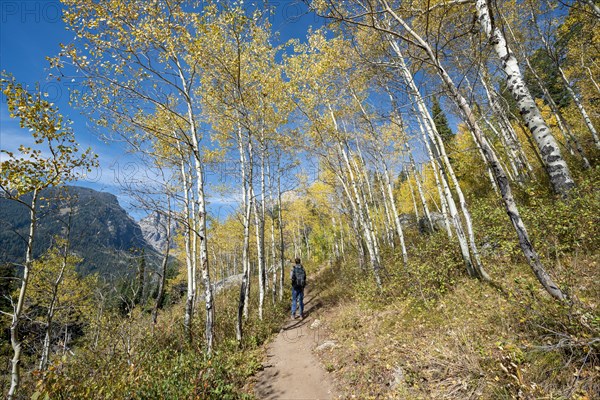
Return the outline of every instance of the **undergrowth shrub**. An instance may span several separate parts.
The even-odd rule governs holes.
[[[204,325],[202,311],[197,312],[192,329],[194,336],[190,343],[183,330],[182,308],[176,306],[162,311],[156,326],[152,326],[149,315],[136,309],[129,318],[122,318],[117,315],[106,315],[98,327],[101,334],[95,342],[93,329],[88,332],[87,341],[72,354],[55,360],[44,377],[39,374],[33,377],[38,380],[33,397],[40,399],[196,399],[240,399],[251,398],[243,389],[248,377],[257,372],[262,364],[260,347],[271,334],[276,331],[287,314],[288,301],[274,305],[266,301],[263,322],[251,317],[244,325],[244,339],[240,345],[235,339],[235,320],[239,287],[218,294],[215,299],[215,306],[219,311],[215,327],[216,348],[211,357],[205,356],[203,331]],[[250,310],[256,312],[257,300],[252,296]]]
[[[546,269],[570,296],[569,301],[559,302],[549,296],[540,285],[523,255],[512,226],[500,201],[492,195],[469,199],[477,243],[481,252],[484,266],[495,282],[491,285],[468,278],[456,241],[448,241],[445,231],[423,236],[414,229],[405,230],[409,262],[404,266],[399,248],[384,250],[382,262],[383,286],[377,287],[368,262],[363,270],[350,260],[341,265],[341,270],[324,284],[324,291],[355,302],[344,303],[334,316],[335,338],[343,344],[324,360],[347,386],[346,396],[370,395],[376,398],[597,398],[600,388],[600,315],[597,308],[600,294],[599,280],[600,216],[600,168],[580,179],[568,200],[561,200],[534,184],[525,189],[517,189],[519,210]],[[359,351],[352,347],[359,342]]]

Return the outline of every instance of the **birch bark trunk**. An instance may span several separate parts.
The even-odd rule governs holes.
[[[538,280],[550,295],[559,300],[563,300],[567,297],[554,282],[543,266],[529,236],[516,205],[508,179],[502,167],[483,136],[477,121],[469,105],[460,92],[449,75],[439,61],[430,45],[419,35],[401,18],[392,10],[386,0],[381,0],[386,12],[390,14],[424,50],[428,58],[436,68],[439,76],[445,84],[450,94],[465,116],[469,126],[481,140],[482,148],[491,167],[502,196],[506,211],[516,232],[522,251]],[[568,190],[569,186],[567,177],[564,178],[562,187]]]
[[[487,0],[476,0],[476,9],[480,23],[501,62],[501,66],[507,77],[507,87],[515,100],[526,125],[540,151],[544,165],[554,191],[565,198],[568,193],[575,185],[568,167],[562,156],[557,143],[528,89],[520,70],[517,60],[510,49],[502,31],[495,25]]]
[[[577,153],[581,159],[584,168],[587,169],[591,168],[590,163],[583,149],[579,140],[573,132],[571,127],[562,114],[559,109],[558,106],[550,94],[545,84],[537,72],[533,67],[528,57],[524,57],[529,70],[532,74],[538,86],[543,93],[545,98],[553,113],[557,122],[558,127],[567,141],[567,144],[572,154],[574,155],[572,148],[572,143],[575,147]]]
[[[431,146],[436,144],[431,143],[421,118],[417,116],[417,120],[422,139],[427,151],[428,156],[433,170],[439,195],[445,222],[445,226],[448,238],[452,238],[452,234],[451,225],[454,225],[456,230],[454,214],[456,208],[454,200],[448,186],[447,179],[442,167],[439,164],[439,159],[436,153],[433,152]],[[462,251],[463,247],[460,242],[464,238],[464,234],[458,234],[463,231],[461,224],[460,230],[457,230],[457,234],[464,262],[470,264],[470,255],[467,262],[464,258],[466,254]],[[415,109],[415,114],[417,114]]]
[[[532,22],[535,27],[539,37],[542,42],[543,43],[547,53],[553,61],[565,88],[576,105],[583,119],[586,126],[590,132],[596,148],[600,150],[600,138],[595,127],[592,122],[584,106],[579,97],[575,92],[564,71],[561,66],[558,58],[543,34],[537,22],[534,12],[532,10],[531,17]]]
[[[373,241],[374,234],[368,221],[366,221],[366,214],[364,208],[363,200],[356,182],[353,169],[352,167],[347,153],[340,143],[338,143],[340,153],[342,154],[345,162],[356,204],[359,223],[363,226],[364,237],[369,255],[371,264],[377,285],[381,288],[381,281],[379,271],[380,267],[379,262]]]
[[[282,211],[281,178],[281,171],[278,158],[278,165],[277,186],[278,190],[277,197],[278,212],[279,228],[280,252],[280,275],[279,300],[282,301],[285,281],[285,251],[283,229]]]
[[[274,203],[273,192],[273,177],[271,172],[270,163],[267,163],[267,174],[269,191],[270,217],[271,215],[270,232],[270,239],[271,261],[270,265],[272,270],[272,302],[274,306],[277,298],[277,283],[278,285],[277,274],[276,250],[275,227]],[[264,212],[263,215],[267,215]]]
[[[166,239],[166,247],[161,264],[159,280],[159,284],[157,296],[155,304],[152,313],[152,318],[153,324],[157,324],[158,310],[162,308],[164,299],[164,291],[166,279],[166,275],[169,257],[170,253],[171,241],[171,223],[170,210],[167,218]]]
[[[374,257],[374,253],[369,241],[366,227],[363,220],[362,210],[360,204],[360,200],[357,196],[357,191],[354,190],[355,183],[352,177],[352,171],[348,171],[344,175],[344,168],[349,168],[349,162],[346,161],[345,153],[342,149],[342,145],[338,140],[337,147],[337,159],[345,161],[345,167],[340,166],[340,172],[335,174],[341,184],[347,199],[350,205],[352,226],[355,233],[355,237],[357,242],[357,246],[359,261],[359,266],[363,271],[365,268],[365,253],[363,241],[367,242],[367,250],[369,253],[371,264],[373,265],[373,259],[376,263],[376,257]],[[350,179],[350,185],[352,185],[352,191],[348,186],[344,178],[346,174]],[[335,125],[335,119],[332,114],[333,121]]]
[[[192,229],[191,220],[193,216],[190,203],[190,178],[186,167],[183,153],[179,148],[181,157],[180,164],[180,170],[184,195],[183,196],[183,208],[184,214],[183,218],[185,230],[184,237],[185,256],[187,276],[187,292],[184,319],[184,329],[187,337],[191,339],[191,322],[193,318],[194,310],[194,300],[195,292],[193,284],[195,269],[193,264],[196,256],[192,249],[192,239],[194,234]]]
[[[411,182],[411,177],[410,172],[406,172],[406,182],[409,188],[409,190],[412,202],[416,220],[417,225],[418,224],[420,217],[419,209],[417,205],[416,198],[413,186]]]
[[[469,216],[468,211],[465,215],[466,204],[461,200],[464,200],[458,181],[454,173],[448,157],[445,151],[445,147],[441,138],[436,129],[435,124],[426,106],[414,81],[412,74],[405,63],[403,55],[398,45],[393,41],[389,41],[398,57],[399,66],[406,83],[410,87],[411,94],[416,101],[419,117],[420,124],[422,124],[422,131],[426,132],[428,137],[424,139],[430,143],[436,150],[435,154],[442,158],[445,167],[439,167],[446,182],[444,189],[450,206],[450,214],[454,224],[462,255],[467,271],[471,277],[479,275],[484,278],[485,274],[478,271],[482,267],[476,258],[474,263],[469,250],[469,243],[465,235],[462,222],[457,210],[449,187],[447,175],[450,175],[456,191],[466,220]],[[467,222],[467,231],[469,231],[470,224]]]
[[[384,185],[383,176],[378,172],[379,177],[378,180],[381,196],[382,202],[384,207],[385,219],[385,228],[386,236],[391,247],[395,249],[394,236],[394,224],[390,209],[391,207],[388,202],[388,198],[386,194],[385,183]]]
[[[258,271],[259,285],[259,295],[258,316],[261,321],[263,318],[263,314],[265,291],[265,282],[264,243],[264,220],[259,211],[256,197],[252,183],[250,186],[251,195],[253,199],[253,210],[255,222],[255,233],[257,244]],[[261,171],[261,187],[264,176]],[[250,144],[250,149],[252,148],[252,144]],[[261,211],[263,206],[261,205]]]
[[[244,147],[243,135],[241,127],[238,127],[237,134],[238,148],[240,160],[240,166],[243,212],[243,233],[242,256],[242,280],[240,288],[236,326],[236,338],[239,345],[243,337],[243,322],[244,318],[248,318],[248,307],[249,285],[250,278],[249,273],[250,268],[249,263],[249,235],[251,212],[251,201],[248,186],[248,175],[251,172],[246,170],[246,159]]]
[[[508,151],[510,163],[514,173],[518,180],[523,181],[527,178],[523,175],[532,169],[528,163],[522,151],[520,144],[514,140],[516,133],[510,131],[512,127],[496,96],[496,93],[491,89],[486,76],[485,75],[481,77],[481,81],[490,105],[498,123],[500,132],[500,138],[504,146]]]
[[[19,336],[19,327],[29,281],[31,270],[33,263],[33,249],[37,225],[37,202],[39,194],[37,189],[33,189],[32,199],[29,205],[29,229],[27,237],[27,243],[23,275],[17,303],[13,310],[12,321],[10,327],[10,338],[13,351],[13,357],[11,361],[11,374],[10,387],[7,396],[7,400],[12,400],[16,394],[20,384],[20,369],[22,346],[22,342]]]
[[[421,182],[419,177],[417,171],[413,155],[410,146],[406,141],[405,146],[409,156],[410,165],[415,181],[417,188],[418,193],[423,207],[423,211],[432,232],[434,231],[434,228],[429,209],[423,190]]]
[[[40,356],[39,370],[46,371],[49,357],[53,325],[53,319],[55,312],[55,308],[58,297],[59,287],[63,280],[64,274],[67,267],[69,253],[71,225],[73,209],[71,206],[68,216],[66,224],[65,242],[62,245],[62,254],[61,267],[58,275],[52,286],[51,300],[47,310],[45,331],[41,357]]]
[[[394,217],[395,226],[400,241],[403,260],[405,267],[408,262],[408,258],[403,231],[399,214],[397,208],[393,192],[392,183],[387,165],[383,160],[385,182],[387,190],[387,195],[389,199]]]

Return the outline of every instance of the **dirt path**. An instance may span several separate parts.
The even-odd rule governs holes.
[[[314,318],[313,314],[321,305],[317,297],[313,297],[309,291],[305,297],[305,316],[304,320],[297,319],[288,321],[274,340],[267,348],[267,359],[263,364],[263,370],[258,374],[255,386],[255,394],[258,399],[265,400],[296,400],[331,399],[335,397],[333,386],[327,373],[313,352],[315,348],[323,343],[325,337],[320,337],[320,321]]]

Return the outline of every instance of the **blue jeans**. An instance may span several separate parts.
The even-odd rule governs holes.
[[[303,304],[304,292],[304,288],[296,288],[292,287],[292,300],[291,311],[292,315],[295,315],[296,309],[296,302],[298,302],[299,303],[299,307],[300,315],[303,315],[304,303]]]

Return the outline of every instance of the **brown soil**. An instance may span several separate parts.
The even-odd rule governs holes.
[[[319,321],[311,315],[320,307],[320,302],[307,291],[305,297],[305,316],[303,320],[297,319],[288,321],[276,337],[267,347],[267,357],[263,365],[263,369],[257,376],[254,392],[258,399],[271,400],[297,400],[332,399],[336,397],[334,388],[329,375],[313,352],[315,348],[324,342],[325,338]]]

